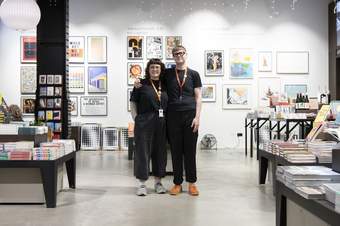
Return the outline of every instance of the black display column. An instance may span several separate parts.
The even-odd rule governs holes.
[[[37,28],[37,79],[36,106],[35,117],[36,121],[41,121],[51,128],[55,134],[54,138],[60,138],[64,139],[68,138],[70,126],[70,118],[68,112],[68,101],[69,97],[68,90],[68,60],[67,53],[68,49],[69,11],[69,0],[37,0],[37,4],[39,5],[41,12],[41,18]]]

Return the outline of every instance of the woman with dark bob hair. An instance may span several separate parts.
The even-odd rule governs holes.
[[[147,64],[145,72],[145,79],[140,80],[141,87],[137,89],[133,89],[130,100],[131,104],[131,113],[135,123],[134,135],[136,148],[134,162],[134,173],[139,183],[136,194],[139,196],[147,196],[147,189],[145,183],[148,179],[150,170],[149,164],[151,158],[152,164],[152,171],[155,178],[155,192],[159,194],[164,194],[166,191],[161,182],[161,178],[165,176],[166,172],[165,171],[167,158],[166,147],[166,130],[165,113],[166,113],[168,97],[166,91],[161,83],[162,77],[166,68],[160,59],[151,59]]]

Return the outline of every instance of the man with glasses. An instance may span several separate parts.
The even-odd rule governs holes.
[[[167,124],[168,138],[171,149],[174,178],[174,185],[170,190],[170,195],[177,195],[182,192],[183,172],[183,161],[184,163],[186,180],[189,184],[188,189],[188,194],[195,196],[200,195],[195,183],[197,179],[196,166],[196,150],[201,107],[201,89],[202,85],[199,73],[189,68],[186,63],[187,57],[185,46],[178,46],[173,49],[172,53],[176,64],[176,68],[166,70],[163,82],[167,88],[168,98]]]

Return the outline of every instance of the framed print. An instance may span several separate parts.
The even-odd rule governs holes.
[[[39,98],[39,107],[42,108],[46,108],[46,99],[44,98]]]
[[[38,111],[38,120],[41,121],[45,121],[45,111]]]
[[[85,91],[85,67],[71,66],[69,68],[69,89],[70,93],[84,93]]]
[[[53,108],[54,106],[54,100],[52,99],[47,99],[46,102],[46,107],[49,108]]]
[[[141,78],[145,77],[143,75],[144,66],[143,62],[129,62],[127,63],[128,79],[128,85],[133,85],[136,78]]]
[[[69,39],[69,62],[72,63],[84,63],[85,57],[85,38],[82,36],[70,36]]]
[[[238,85],[234,84],[224,84],[223,87],[222,93],[223,97],[222,99],[223,103],[222,105],[223,109],[250,109],[252,106],[252,99],[251,85],[246,85],[242,84]]]
[[[21,93],[24,94],[35,94],[37,86],[37,77],[36,73],[37,71],[36,66],[21,66],[20,70],[21,86]]]
[[[52,85],[54,84],[54,75],[47,75],[47,84]]]
[[[205,59],[205,75],[208,76],[223,76],[224,74],[224,55],[223,50],[207,50],[204,55]]]
[[[22,96],[21,99],[21,108],[24,115],[34,115],[35,109],[35,96]]]
[[[260,77],[258,80],[258,106],[261,107],[269,107],[270,105],[270,97],[274,95],[279,96],[281,92],[281,81],[279,77]]]
[[[71,112],[71,116],[78,116],[78,97],[74,96],[71,96],[69,100],[69,111]]]
[[[287,98],[291,98],[295,99],[298,93],[307,93],[308,91],[308,89],[307,84],[285,84],[284,87],[284,91],[287,97]]]
[[[21,63],[36,63],[37,46],[36,37],[37,36],[21,36]]]
[[[230,52],[230,78],[250,79],[253,78],[253,51],[250,49],[231,49]]]
[[[54,101],[54,108],[61,108],[62,104],[62,99],[60,98],[55,98]]]
[[[163,37],[161,36],[147,36],[146,39],[146,58],[149,59],[155,58],[162,59],[163,57]]]
[[[47,96],[47,87],[40,87],[39,92],[41,97],[42,96]]]
[[[39,75],[39,84],[46,84],[47,83],[47,79],[46,75]]]
[[[83,116],[107,116],[107,96],[84,96],[80,97],[80,115]]]
[[[179,45],[182,45],[182,37],[180,36],[166,36],[165,39],[165,53],[166,59],[173,59],[172,50],[175,47]]]
[[[127,53],[128,59],[143,59],[143,41],[144,37],[142,36],[128,36],[127,38],[128,46]]]
[[[131,107],[130,102],[131,94],[133,90],[133,88],[128,88],[127,91],[127,111],[130,112],[131,112]]]
[[[215,102],[216,100],[216,85],[214,84],[203,84],[202,89],[202,102]]]
[[[107,37],[105,36],[89,36],[87,40],[88,40],[88,47],[87,45],[88,53],[88,63],[96,63],[98,64],[107,62]]]
[[[303,51],[299,52],[277,52],[276,57],[276,65],[277,73],[280,74],[308,74],[309,72],[309,52],[307,51]]]
[[[168,69],[172,68],[176,68],[176,63],[174,62],[166,62],[165,65],[166,68]]]
[[[54,87],[52,86],[48,87],[46,87],[47,89],[47,96],[54,96]]]
[[[91,93],[106,93],[107,91],[107,67],[105,66],[95,66],[91,67],[88,67],[88,92]]]
[[[54,84],[61,85],[62,83],[62,75],[54,75]]]
[[[271,72],[272,70],[272,52],[268,51],[258,52],[258,71],[261,72]]]
[[[54,94],[54,96],[59,96],[57,97],[62,96],[62,87],[55,87]]]

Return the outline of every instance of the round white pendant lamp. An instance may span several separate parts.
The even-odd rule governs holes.
[[[36,28],[36,27],[39,22],[41,16],[40,9],[38,5],[35,0],[4,0],[0,6],[0,17],[3,23],[7,26],[13,29],[18,30],[28,30]]]

